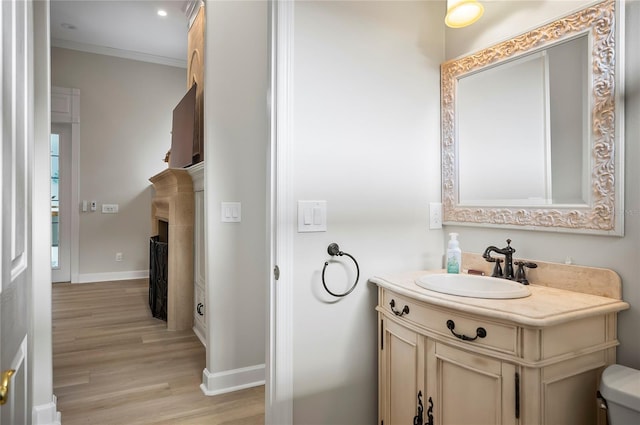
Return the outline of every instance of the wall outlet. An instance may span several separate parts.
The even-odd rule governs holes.
[[[119,252],[115,254],[115,260],[116,262],[120,262],[123,261],[123,253]]]
[[[429,229],[442,229],[442,203],[438,202],[433,202],[429,204]]]
[[[95,201],[90,201],[90,210],[93,212],[95,212],[97,208],[97,202]]]

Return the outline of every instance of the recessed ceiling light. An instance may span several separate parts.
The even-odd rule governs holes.
[[[76,30],[77,28],[77,27],[71,24],[67,23],[61,23],[61,27],[63,27],[65,29],[72,30]]]
[[[162,17],[163,17],[167,16],[167,12],[165,10],[159,9],[157,12],[158,15]]]

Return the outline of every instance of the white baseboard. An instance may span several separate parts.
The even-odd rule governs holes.
[[[206,369],[203,370],[203,382],[201,385],[201,390],[205,395],[210,396],[231,392],[243,389],[257,386],[265,384],[265,364],[258,365],[221,372],[211,373]]]
[[[57,411],[57,399],[55,395],[53,395],[52,402],[42,405],[38,405],[33,407],[32,414],[32,425],[61,425],[61,413]]]
[[[113,281],[126,280],[147,278],[149,275],[149,269],[145,270],[131,271],[116,272],[94,273],[87,273],[78,275],[78,280],[71,283],[87,283],[98,282]]]

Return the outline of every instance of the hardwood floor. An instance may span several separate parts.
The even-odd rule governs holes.
[[[264,386],[211,397],[204,396],[199,388],[205,363],[205,349],[192,331],[170,332],[166,331],[166,323],[151,316],[148,306],[148,287],[146,279],[125,281],[84,284],[54,284],[53,291],[53,385],[63,425],[86,424],[108,425],[113,424],[192,424],[249,425],[264,424]]]

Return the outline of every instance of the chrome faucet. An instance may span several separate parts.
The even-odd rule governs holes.
[[[517,251],[510,246],[511,239],[506,239],[507,246],[501,249],[494,246],[490,246],[486,248],[482,256],[488,262],[496,262],[492,276],[495,277],[499,277],[511,280],[514,280],[513,259],[513,254]],[[502,260],[491,256],[492,251],[493,252],[504,255],[504,270],[502,271],[500,264]]]

